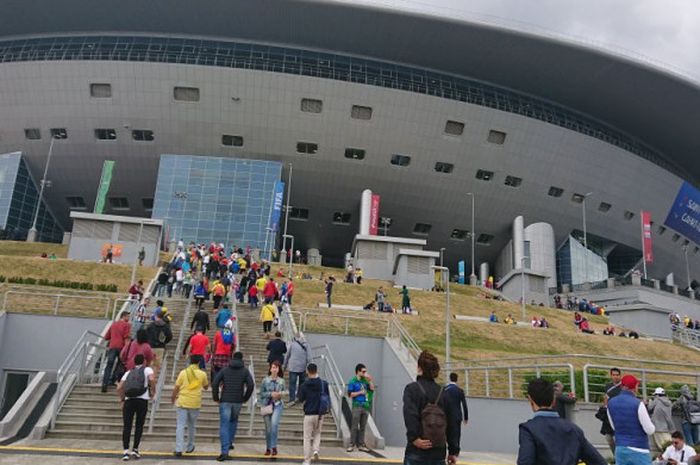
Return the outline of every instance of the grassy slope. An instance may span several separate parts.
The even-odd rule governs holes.
[[[48,255],[55,253],[58,258],[66,258],[67,256],[68,246],[66,245],[51,243],[31,243],[15,241],[0,241],[0,255],[34,257],[41,257],[42,252]]]

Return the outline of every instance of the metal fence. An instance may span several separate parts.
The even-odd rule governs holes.
[[[569,363],[559,364],[529,364],[492,367],[494,366],[470,367],[452,367],[453,372],[464,372],[464,390],[466,396],[478,396],[496,398],[525,398],[527,381],[539,377],[544,377],[552,381],[559,380],[564,384],[566,390],[570,392],[576,392],[575,370],[573,365]]]
[[[21,312],[31,308],[32,313],[40,313],[57,315],[64,314],[93,316],[102,315],[106,319],[110,319],[110,309],[113,314],[118,303],[127,299],[115,299],[109,296],[83,295],[15,290],[9,290],[4,293],[2,311],[16,311]]]

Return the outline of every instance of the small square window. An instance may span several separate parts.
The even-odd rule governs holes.
[[[95,129],[95,135],[96,139],[101,140],[116,140],[117,137],[115,129],[109,129],[101,128],[99,129]]]
[[[490,130],[488,136],[487,141],[490,143],[498,145],[502,145],[505,143],[506,137],[506,133],[504,132],[494,130]]]
[[[476,176],[477,179],[486,181],[490,181],[492,180],[494,176],[494,172],[481,169],[477,171]]]
[[[362,160],[366,157],[365,156],[366,153],[364,149],[352,148],[346,148],[345,151],[345,158],[357,160]]]
[[[316,154],[318,151],[318,144],[309,142],[298,142],[296,147],[297,153],[312,154]]]
[[[630,220],[634,218],[635,214],[633,212],[629,211],[625,211],[624,216],[624,217],[626,220]]]
[[[29,140],[40,140],[41,138],[41,130],[38,128],[30,128],[28,129],[24,129],[25,134],[25,138]]]
[[[291,207],[290,210],[289,218],[291,219],[304,221],[308,220],[309,216],[309,210],[305,208]]]
[[[415,223],[413,233],[417,235],[428,235],[433,225],[429,224],[421,223]]]
[[[193,87],[174,87],[173,96],[176,101],[197,102],[200,100],[200,89]]]
[[[322,111],[323,104],[322,100],[314,99],[303,98],[301,101],[301,111],[311,113],[321,113]]]
[[[57,139],[67,139],[67,130],[64,128],[51,128],[50,131],[51,137]]]
[[[694,248],[694,254],[696,254],[697,256],[698,252],[700,252],[700,247],[696,246]]]
[[[90,83],[90,93],[91,97],[96,98],[111,98],[112,96],[111,88],[111,84],[107,83]]]
[[[134,141],[153,141],[154,139],[154,135],[153,131],[149,130],[138,129],[132,131],[132,137]]]
[[[406,155],[395,154],[391,156],[390,163],[397,166],[405,167],[409,165],[411,160],[411,157]]]
[[[372,116],[372,111],[373,111],[371,107],[365,106],[353,105],[351,111],[351,118],[353,119],[366,120],[370,120]]]
[[[494,236],[490,234],[482,233],[477,237],[476,242],[481,245],[490,245],[490,244],[494,238]]]
[[[605,213],[606,212],[607,212],[611,209],[612,205],[608,203],[604,202],[601,202],[598,207],[598,210]]]
[[[153,209],[154,199],[152,198],[143,198],[142,201],[142,206],[144,210],[149,211]]]
[[[70,196],[65,198],[71,210],[85,210],[87,207],[84,198],[80,196]]]
[[[658,233],[659,235],[663,235],[666,232],[667,228],[661,225],[658,228]]]
[[[456,121],[448,120],[446,123],[444,130],[445,134],[451,135],[458,136],[462,135],[465,127],[464,123]]]
[[[129,210],[129,203],[127,197],[109,197],[109,203],[111,210]]]
[[[504,183],[506,186],[518,188],[522,183],[522,178],[517,177],[508,175],[505,179]]]
[[[449,174],[453,171],[454,167],[454,165],[450,163],[440,162],[436,162],[434,168],[436,172]]]
[[[242,147],[243,145],[243,137],[241,136],[232,135],[228,135],[224,134],[226,135],[222,135],[222,145],[227,146]]]
[[[454,240],[458,240],[462,241],[469,237],[469,231],[467,230],[457,229],[453,229],[450,236],[450,239]]]
[[[683,242],[683,247],[687,247],[689,244],[689,240],[685,239]]]
[[[581,203],[584,201],[585,197],[583,194],[575,193],[574,193],[571,198],[571,201],[575,203]]]
[[[548,195],[554,197],[560,197],[564,194],[564,189],[558,187],[552,186],[551,186],[548,191]]]
[[[680,239],[680,235],[676,233],[674,233],[672,237],[672,242],[676,242]]]
[[[350,213],[340,212],[334,212],[332,222],[335,224],[349,225],[350,223],[351,215]]]

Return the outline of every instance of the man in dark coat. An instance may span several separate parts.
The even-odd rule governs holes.
[[[447,427],[450,432],[448,435],[456,438],[455,442],[456,446],[453,451],[457,457],[460,451],[461,431],[461,425],[463,421],[466,426],[468,419],[468,408],[464,391],[457,385],[458,377],[457,373],[450,373],[449,377],[450,381],[444,388],[444,394],[447,417]]]

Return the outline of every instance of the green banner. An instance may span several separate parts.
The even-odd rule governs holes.
[[[107,194],[112,180],[113,169],[115,162],[111,160],[105,160],[104,162],[97,195],[94,208],[94,213],[101,214],[103,213]]]

